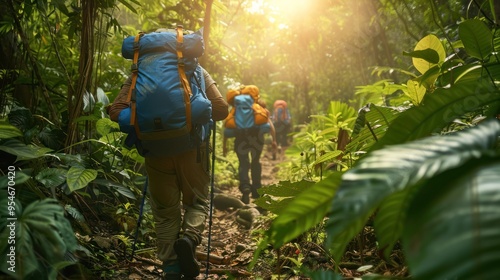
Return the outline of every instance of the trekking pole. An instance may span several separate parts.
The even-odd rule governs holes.
[[[138,233],[140,226],[142,218],[144,205],[145,203],[145,198],[147,193],[148,183],[148,177],[146,177],[146,179],[143,190],[142,201],[141,203],[139,215],[136,228],[132,250],[130,261],[132,261],[135,253],[137,239],[138,237]]]
[[[216,144],[215,146],[216,138],[216,124],[217,123],[213,122],[213,135],[212,146],[213,144],[212,151],[211,182],[210,199],[209,220],[209,230],[208,234],[207,251],[207,255],[205,279],[208,279],[210,260],[210,254],[211,236],[212,218],[213,206],[214,190],[215,158],[216,160],[215,150]]]

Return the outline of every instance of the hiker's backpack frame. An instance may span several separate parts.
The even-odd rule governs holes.
[[[179,25],[174,33],[169,32],[148,34],[138,33],[131,42],[132,37],[126,38],[122,47],[122,55],[127,58],[133,54],[131,84],[127,97],[130,107],[120,112],[119,121],[121,130],[129,134],[128,144],[134,143],[139,153],[144,156],[168,156],[178,154],[198,146],[209,137],[211,118],[211,104],[205,93],[205,84],[203,70],[196,59],[203,54],[203,43],[201,34],[191,34],[184,37],[183,28]],[[169,71],[168,75],[159,76],[157,75]],[[175,66],[178,73],[172,75]],[[146,42],[141,45],[141,39]]]

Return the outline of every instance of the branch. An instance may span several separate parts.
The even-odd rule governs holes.
[[[50,28],[49,24],[47,20],[46,21],[47,17],[48,16],[44,15],[44,22],[45,22],[47,27],[48,27],[49,32],[52,42],[53,47],[55,51],[58,61],[63,69],[68,83],[69,90],[72,92],[74,92],[74,90],[70,76],[65,64],[64,63],[61,57],[58,47],[56,43],[56,38],[55,38],[53,33]]]

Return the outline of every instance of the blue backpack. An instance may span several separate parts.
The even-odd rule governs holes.
[[[132,82],[128,96],[131,106],[121,111],[119,115],[120,130],[128,134],[126,144],[135,144],[140,155],[148,157],[176,155],[199,146],[205,140],[209,138],[212,110],[211,103],[206,96],[203,70],[196,59],[203,54],[204,46],[201,30],[195,33],[185,35],[180,25],[175,32],[164,32],[144,34],[126,38],[122,45],[122,54],[124,58],[133,59],[132,70]]]
[[[230,98],[229,104],[230,102],[233,106],[233,107],[224,123],[225,127],[224,132],[224,137],[235,137],[238,131],[258,129],[259,133],[268,133],[270,130],[270,126],[268,119],[267,111],[258,104],[255,97],[245,92],[243,87],[235,96],[228,97]]]
[[[236,108],[235,116],[235,120],[237,128],[242,129],[247,129],[255,126],[255,122],[254,111],[253,106],[254,102],[253,98],[249,95],[239,95],[234,97],[234,105]]]
[[[291,118],[291,117],[287,104],[287,102],[283,100],[276,100],[273,105],[274,111],[273,109],[273,113],[272,120],[274,124],[279,124],[281,123],[286,125],[290,124]]]

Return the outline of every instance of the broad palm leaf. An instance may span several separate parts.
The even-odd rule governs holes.
[[[334,259],[340,260],[347,245],[363,227],[368,219],[377,209],[375,228],[382,249],[390,249],[402,235],[406,245],[411,244],[408,260],[411,269],[415,269],[416,274],[426,276],[421,279],[442,279],[444,278],[424,278],[431,276],[428,270],[443,270],[443,275],[448,275],[445,270],[453,270],[449,263],[434,259],[421,248],[429,249],[430,243],[439,248],[439,243],[435,243],[430,236],[422,242],[418,242],[420,232],[418,224],[411,227],[413,221],[419,221],[420,226],[437,226],[430,218],[439,211],[414,202],[418,199],[422,201],[433,201],[441,206],[443,197],[447,198],[446,190],[450,190],[450,197],[457,197],[457,189],[443,185],[446,180],[456,179],[449,183],[463,190],[460,196],[464,202],[461,207],[455,203],[451,213],[465,213],[458,216],[478,215],[475,219],[479,224],[458,225],[458,219],[440,219],[441,228],[448,228],[448,231],[432,231],[445,236],[435,239],[450,238],[455,234],[465,234],[451,229],[455,227],[469,232],[465,235],[472,239],[468,242],[453,244],[457,246],[470,246],[483,233],[489,235],[493,232],[500,232],[499,216],[492,215],[491,210],[477,211],[483,207],[492,209],[493,201],[500,204],[500,188],[493,188],[494,178],[474,181],[465,176],[464,171],[482,161],[498,162],[498,157],[495,152],[495,146],[500,135],[500,122],[496,120],[489,120],[473,128],[449,135],[431,137],[374,151],[358,162],[357,166],[348,171],[343,175],[341,184],[331,204],[331,211],[327,225],[327,243],[333,250]],[[474,253],[490,253],[481,246],[477,246],[478,252],[466,248],[459,251],[471,254],[461,257],[475,259]],[[425,197],[419,196],[419,192],[431,187],[446,189],[441,192],[427,192]],[[485,165],[486,170],[476,169],[475,174],[492,173],[496,165]],[[472,269],[487,269],[487,265],[479,261],[481,265],[462,271],[463,275],[468,275]],[[483,191],[489,192],[488,200],[482,200],[476,197]],[[488,246],[498,247],[497,243],[485,236]],[[500,261],[500,255],[488,254],[489,260]],[[493,273],[498,276],[500,272],[492,266],[486,273]],[[483,220],[494,221],[496,218],[496,223],[491,222],[487,227]],[[477,189],[476,192],[463,186],[464,184]],[[484,182],[485,186],[478,186],[479,182]],[[419,250],[413,249],[417,243]],[[468,178],[466,182],[459,180]]]

